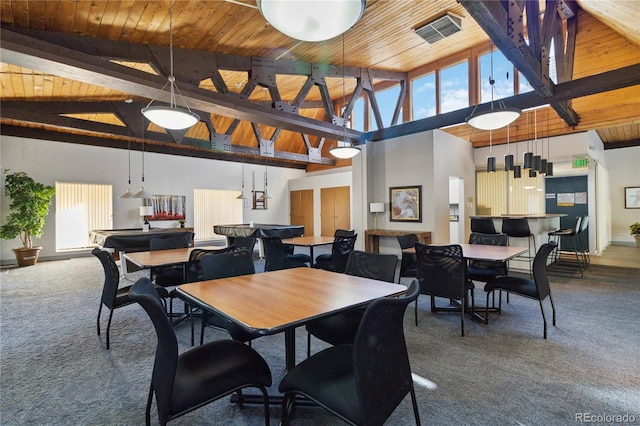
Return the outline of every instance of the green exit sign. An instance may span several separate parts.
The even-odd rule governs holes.
[[[587,158],[581,158],[579,159],[574,159],[573,162],[573,168],[579,168],[588,167],[589,165],[589,159]]]

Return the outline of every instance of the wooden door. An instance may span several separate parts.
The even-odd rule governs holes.
[[[333,236],[336,229],[351,229],[350,218],[350,187],[345,187],[321,188],[321,235],[326,236]]]
[[[313,194],[313,189],[308,190],[290,191],[290,225],[300,225],[304,226],[304,236],[314,236],[314,217]]]

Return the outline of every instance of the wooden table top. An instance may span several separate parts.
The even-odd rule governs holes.
[[[304,236],[300,237],[296,237],[282,240],[282,243],[285,244],[297,246],[302,246],[306,247],[333,244],[334,240],[334,237],[320,236]]]
[[[203,307],[219,313],[224,316],[264,335],[277,333],[289,328],[302,325],[311,320],[362,305],[379,298],[402,295],[406,290],[406,286],[312,268],[295,268],[180,285],[176,290],[189,300]]]
[[[477,260],[498,261],[506,261],[514,258],[528,250],[526,247],[510,246],[500,246],[476,244],[457,244],[462,247],[463,257],[467,259]],[[402,251],[409,253],[415,253],[415,248],[409,248]]]
[[[175,249],[162,250],[138,252],[125,253],[124,257],[136,265],[142,268],[148,268],[160,266],[184,263],[188,262],[191,251],[195,249],[220,250],[224,248],[219,246],[204,246],[200,247],[194,247]]]

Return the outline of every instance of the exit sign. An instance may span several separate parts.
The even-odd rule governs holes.
[[[573,162],[573,168],[579,168],[588,167],[589,165],[589,159],[587,158],[581,158],[579,159],[574,159]]]

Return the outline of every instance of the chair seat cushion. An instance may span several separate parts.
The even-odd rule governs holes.
[[[183,268],[171,268],[155,274],[154,281],[157,286],[168,287],[179,285],[185,282]]]
[[[486,282],[490,281],[500,275],[501,275],[501,272],[495,269],[476,268],[471,266],[467,267],[467,278],[471,280],[478,281]]]
[[[114,307],[124,306],[128,304],[133,303],[129,297],[129,293],[131,286],[124,286],[126,287],[121,287],[117,289],[115,300]],[[169,297],[169,292],[163,287],[155,286],[156,290],[161,298],[164,299]]]
[[[530,279],[520,277],[508,276],[500,276],[487,283],[484,288],[486,292],[497,290],[502,290],[515,292],[519,294],[533,298],[538,298],[538,292],[534,281]]]
[[[271,385],[272,381],[271,373],[268,366],[262,357],[249,346],[233,340],[219,340],[192,348],[179,355],[175,381],[172,392],[171,413],[177,414],[218,396],[232,391],[248,383],[252,383],[267,387]]]
[[[326,254],[321,254],[316,257],[316,262],[332,262],[332,259],[331,254],[325,253]]]
[[[298,254],[292,254],[286,255],[286,259],[291,261],[305,263],[311,263],[312,260],[310,256],[306,254],[300,253]]]
[[[356,334],[364,313],[364,309],[356,309],[311,322],[307,324],[306,329],[312,335],[324,341],[333,345],[345,344],[349,344],[353,343]]]
[[[207,325],[227,330],[230,336],[235,340],[241,342],[247,342],[259,337],[259,334],[253,333],[244,327],[235,322],[222,317],[211,312],[205,311],[203,314]]]
[[[279,385],[279,391],[284,393],[294,390],[305,395],[314,400],[323,400],[323,405],[329,409],[339,413],[354,423],[359,424],[357,393],[353,367],[353,345],[338,345],[324,350],[310,357],[289,371]]]

